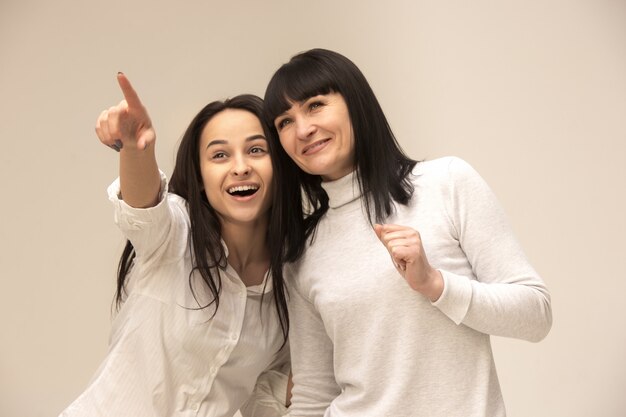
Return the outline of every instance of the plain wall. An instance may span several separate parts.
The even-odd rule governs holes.
[[[114,76],[120,69],[129,76],[150,112],[157,129],[157,156],[162,170],[171,173],[176,145],[190,118],[207,102],[245,92],[262,95],[272,72],[297,52],[314,47],[332,48],[350,57],[364,72],[377,94],[401,144],[412,157],[424,160],[452,154],[466,159],[485,177],[500,199],[533,265],[543,276],[552,294],[554,322],[550,335],[539,344],[493,338],[494,352],[509,416],[557,417],[626,416],[626,262],[624,237],[626,205],[626,2],[620,0],[404,1],[167,1],[0,0],[0,175],[2,198],[0,221],[0,415],[4,417],[54,417],[82,391],[106,352],[116,263],[123,245],[104,191],[117,174],[117,155],[97,141],[93,127],[100,111],[122,100]]]

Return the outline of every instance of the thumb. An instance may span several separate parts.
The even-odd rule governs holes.
[[[383,226],[380,224],[374,224],[373,229],[374,227],[374,231],[378,238],[378,239],[382,241]]]

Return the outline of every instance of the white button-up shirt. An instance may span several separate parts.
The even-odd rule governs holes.
[[[208,289],[197,272],[192,273],[189,233],[190,224],[185,202],[180,196],[168,194],[165,178],[162,174],[162,197],[157,206],[146,209],[134,209],[119,198],[119,179],[108,188],[109,198],[115,208],[115,220],[123,233],[132,243],[136,252],[135,262],[127,279],[127,296],[113,322],[108,353],[86,390],[60,415],[88,417],[231,416],[251,398],[244,410],[254,410],[256,416],[278,416],[283,412],[288,368],[288,345],[279,351],[283,339],[274,305],[271,281],[257,286],[246,287],[231,266],[219,270],[222,282],[219,307],[213,317],[214,305],[201,309],[212,299]]]

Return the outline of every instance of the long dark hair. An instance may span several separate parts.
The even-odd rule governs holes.
[[[406,205],[414,192],[414,188],[408,177],[417,162],[411,159],[403,152],[394,135],[375,95],[363,74],[353,62],[339,53],[322,49],[313,49],[294,56],[277,70],[271,79],[265,93],[265,115],[272,130],[271,141],[278,141],[278,133],[274,124],[276,117],[289,109],[294,102],[302,102],[313,96],[334,93],[341,94],[347,105],[354,135],[355,149],[354,159],[356,175],[370,223],[381,222],[394,211],[393,201]],[[318,222],[328,209],[328,197],[321,186],[321,176],[304,173],[283,150],[275,153],[275,158],[286,181],[298,183],[302,188],[305,198],[305,205],[313,208],[309,216],[295,217],[296,228],[288,231],[285,237],[289,262],[297,259],[303,252],[306,239],[314,232]],[[294,206],[293,202],[285,201],[290,206]],[[302,210],[302,203],[296,208]]]
[[[219,305],[222,284],[218,267],[226,267],[227,257],[221,242],[221,224],[215,211],[208,201],[202,185],[199,144],[202,132],[207,123],[217,114],[226,109],[238,109],[248,111],[260,119],[266,138],[270,136],[270,130],[263,117],[263,102],[258,96],[244,94],[222,101],[214,101],[205,106],[193,119],[182,137],[177,153],[175,166],[169,184],[169,191],[178,195],[185,199],[190,219],[190,236],[189,243],[192,255],[192,272],[197,270],[214,298],[207,304],[198,308],[206,308],[214,304],[214,315]],[[289,325],[283,276],[281,249],[275,242],[280,241],[270,238],[272,232],[268,232],[268,243],[270,251],[270,269],[273,288],[273,297],[284,339],[283,345],[287,338]],[[135,257],[135,252],[131,242],[127,241],[118,265],[117,288],[115,299],[118,309],[125,298],[125,283]],[[280,176],[275,173],[273,176],[274,204],[281,186]],[[195,298],[196,291],[193,287],[190,273],[189,284]],[[271,163],[275,166],[274,157]],[[270,213],[270,224],[273,217]]]

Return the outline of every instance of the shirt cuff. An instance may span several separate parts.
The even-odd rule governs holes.
[[[470,280],[466,277],[457,275],[446,271],[440,270],[444,281],[444,289],[442,294],[437,301],[431,303],[441,311],[457,325],[463,321],[468,312],[472,297],[472,286]]]
[[[115,223],[122,229],[137,230],[141,229],[144,225],[161,221],[167,215],[165,202],[168,191],[168,187],[166,175],[160,170],[160,189],[158,198],[158,202],[155,206],[147,208],[136,208],[129,206],[122,198],[119,176],[107,189],[108,198],[114,206],[115,211],[114,216]]]

